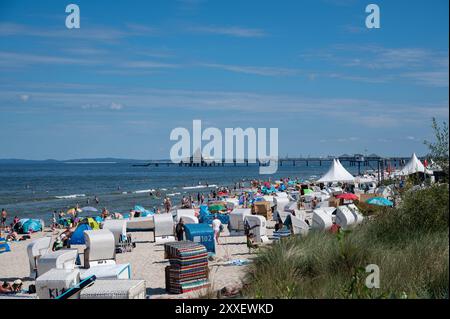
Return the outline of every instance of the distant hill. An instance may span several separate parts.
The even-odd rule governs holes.
[[[125,163],[137,163],[146,162],[147,160],[126,159],[114,158],[89,158],[79,159],[57,160],[53,159],[39,160],[35,160],[17,159],[11,158],[13,159],[0,159],[0,164],[26,164],[49,163],[78,163],[76,162],[83,163],[108,162]]]

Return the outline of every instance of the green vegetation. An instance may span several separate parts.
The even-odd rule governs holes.
[[[372,221],[367,222],[351,231],[335,235],[323,232],[312,232],[305,238],[294,237],[283,240],[265,249],[261,250],[249,269],[244,295],[253,298],[429,298],[448,298],[449,245],[448,240],[448,185],[442,185],[404,194],[403,203],[398,209],[379,209]],[[365,272],[365,267],[370,264],[377,264],[380,270],[380,288],[369,289],[365,285],[365,279],[369,274]]]
[[[449,130],[447,122],[443,122],[441,127],[438,123],[434,117],[432,120],[432,127],[434,131],[435,137],[435,142],[431,142],[427,141],[424,142],[428,147],[430,151],[430,158],[445,172],[448,182],[449,170]]]
[[[409,187],[402,191],[400,204],[397,208],[370,207],[360,202],[360,209],[367,215],[371,215],[371,220],[366,219],[364,223],[350,231],[341,232],[337,235],[326,232],[312,232],[306,237],[293,237],[285,239],[266,248],[262,248],[248,270],[245,287],[243,291],[244,296],[252,298],[449,298],[449,187],[446,182],[417,189]],[[442,130],[433,119],[433,125],[436,135],[436,143],[428,143],[432,159],[448,173],[448,127],[445,123]],[[366,288],[365,281],[368,275],[365,270],[368,264],[377,264],[380,271],[380,288]]]

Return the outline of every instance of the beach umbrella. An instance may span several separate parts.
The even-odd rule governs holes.
[[[73,215],[78,212],[81,212],[81,210],[76,208],[72,208],[70,209],[65,213],[72,215]]]
[[[367,200],[366,203],[373,205],[382,206],[393,206],[393,202],[383,197],[375,197]]]
[[[340,199],[349,200],[358,200],[358,196],[354,195],[356,194],[349,193],[346,193],[337,195],[336,194],[336,198]]]
[[[82,210],[80,211],[85,212],[94,212],[94,213],[98,212],[98,209],[94,207],[84,207],[80,209]]]

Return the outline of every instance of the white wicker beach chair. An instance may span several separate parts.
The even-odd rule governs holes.
[[[283,196],[278,196],[274,197],[274,203],[276,207],[275,212],[275,214],[273,214],[273,218],[272,218],[275,222],[278,218],[278,214],[281,212],[284,212],[286,206],[288,206],[290,201],[289,200],[287,197]]]
[[[80,279],[80,271],[77,269],[70,270],[66,269],[52,269],[36,279],[36,291],[38,299],[53,299],[62,294],[62,293],[78,284]]]
[[[27,252],[29,260],[30,272],[30,278],[35,278],[38,276],[37,269],[38,261],[41,256],[47,253],[50,248],[51,243],[52,239],[51,237],[44,237],[37,239],[27,245]]]
[[[145,280],[99,280],[89,287],[88,287],[81,291],[80,298],[83,299],[145,299]]]
[[[269,240],[267,236],[267,232],[266,227],[267,222],[265,217],[260,215],[248,215],[244,217],[246,222],[249,224],[250,228],[252,228],[250,232],[253,233],[256,242],[260,243],[269,242]]]
[[[310,227],[306,222],[298,217],[292,215],[290,216],[291,220],[293,229],[293,233],[296,235],[306,236],[308,234]]]
[[[243,235],[244,229],[244,220],[245,216],[247,216],[251,215],[251,209],[249,208],[237,208],[232,211],[229,215],[229,221],[228,228],[230,232],[230,235]]]
[[[358,208],[357,208],[355,204],[349,204],[347,206],[354,216],[355,218],[356,224],[359,224],[363,222],[364,218],[364,217],[360,212]]]
[[[127,229],[127,220],[107,220],[103,222],[103,229],[109,229],[113,233],[115,241],[116,249],[120,250],[120,252],[132,251],[132,245],[131,238],[129,238],[126,231]]]
[[[163,214],[158,214],[154,215],[154,241],[160,243],[171,241],[175,241],[174,232],[174,223],[172,215],[173,214],[167,213]]]
[[[341,225],[342,229],[346,229],[352,226],[356,222],[355,217],[348,207],[346,206],[338,206],[336,210],[336,224]]]
[[[146,231],[153,230],[154,228],[154,220],[153,215],[151,216],[133,218],[127,221],[127,231]]]
[[[115,264],[116,253],[114,235],[110,230],[106,229],[99,230],[92,230],[84,231],[85,242],[86,244],[86,248],[84,251],[84,268],[89,268],[96,265],[103,264]]]
[[[131,279],[131,266],[129,262],[124,264],[117,264],[101,265],[93,266],[88,269],[81,269],[80,279],[83,280],[95,274],[97,280],[106,280],[104,279],[113,280],[118,280]]]
[[[326,230],[330,229],[333,223],[332,216],[333,215],[329,213],[323,208],[318,208],[313,211],[312,223],[311,228],[319,230]]]
[[[195,217],[195,210],[193,209],[177,209],[176,212],[176,218],[178,222],[179,218],[186,216],[190,216]]]
[[[181,220],[179,219],[183,219],[184,224],[198,224],[199,222],[198,218],[194,216],[186,215],[185,216],[181,216],[177,217],[177,223]]]
[[[59,269],[68,269],[70,270],[75,268],[75,264],[78,253],[78,249],[64,249],[56,251],[47,253],[39,258],[39,262],[37,266],[39,276],[41,276],[47,272],[54,268]]]

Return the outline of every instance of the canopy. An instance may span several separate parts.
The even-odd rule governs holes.
[[[96,230],[100,229],[99,224],[94,218],[89,217],[88,219],[87,217],[87,223],[91,228],[92,230]]]
[[[358,200],[359,198],[355,194],[349,193],[346,193],[342,194],[336,195],[336,198],[340,199],[349,200]]]
[[[28,219],[27,221],[22,224],[21,233],[26,234],[30,232],[37,232],[42,230],[42,225],[40,220],[36,219]]]
[[[98,212],[98,209],[94,207],[88,207],[90,206],[81,208],[82,212]]]
[[[367,200],[366,203],[373,205],[382,206],[393,206],[393,202],[383,197],[374,197]]]
[[[432,172],[424,167],[424,166],[421,162],[417,157],[415,153],[414,152],[411,158],[407,164],[400,170],[399,175],[404,176],[414,174],[419,172],[423,173],[432,174]]]
[[[338,159],[334,159],[330,168],[327,173],[322,176],[317,182],[321,183],[340,182],[352,182],[354,181],[354,177],[344,168]]]
[[[145,217],[151,215],[155,214],[153,213],[155,212],[150,211],[139,205],[135,205],[134,207],[134,211],[140,212],[141,213],[141,217]]]
[[[75,231],[73,233],[70,239],[70,244],[73,245],[80,245],[85,244],[84,231],[87,230],[92,230],[92,228],[88,225],[90,224],[82,223],[84,224],[79,224]]]

